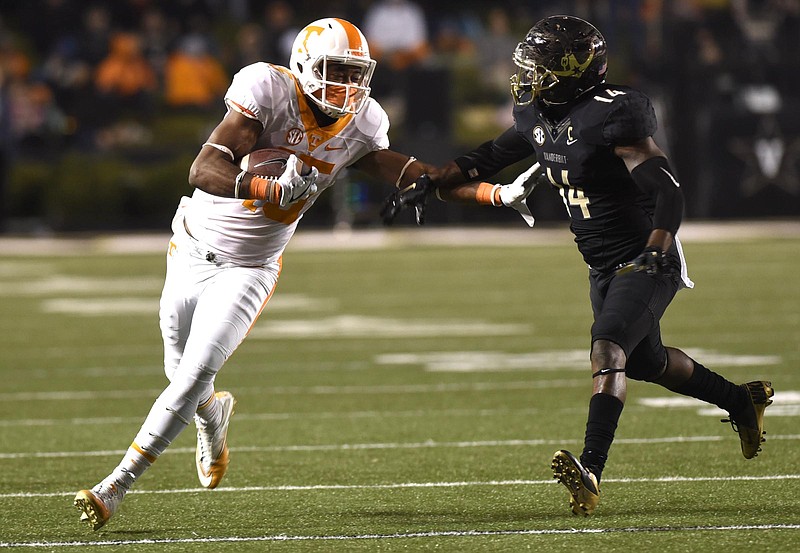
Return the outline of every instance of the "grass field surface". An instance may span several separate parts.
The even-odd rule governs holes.
[[[0,258],[0,517],[0,549],[26,551],[365,551],[800,551],[800,336],[799,237],[744,235],[707,241],[689,232],[683,243],[696,289],[681,291],[662,321],[665,342],[682,348],[733,381],[771,379],[777,392],[766,416],[767,443],[757,459],[743,459],[738,438],[717,408],[633,381],[601,487],[601,503],[593,518],[571,516],[566,490],[553,481],[548,462],[557,448],[580,452],[591,385],[588,366],[590,314],[586,270],[569,239],[556,232],[552,240],[456,240],[449,244],[429,241],[432,231],[387,246],[289,248],[276,293],[249,337],[218,375],[216,388],[230,390],[239,400],[230,431],[231,467],[219,490],[200,489],[194,469],[194,431],[189,428],[141,479],[110,523],[97,533],[80,524],[72,502],[76,490],[94,485],[117,464],[165,382],[156,309],[164,272],[163,254],[150,251],[123,254],[70,245],[39,253],[22,240]]]

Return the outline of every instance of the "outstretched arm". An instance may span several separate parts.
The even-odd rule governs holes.
[[[397,191],[386,200],[382,214],[385,223],[390,224],[397,214],[405,208],[414,207],[417,213],[417,222],[421,225],[428,195],[434,192],[443,201],[513,207],[520,212],[531,227],[533,220],[525,200],[535,184],[537,179],[528,180],[539,166],[533,168],[508,185],[494,185],[484,181],[502,169],[533,154],[533,147],[512,127],[495,139],[482,144],[470,152],[438,168],[424,165],[424,175],[408,185],[403,182]]]
[[[435,166],[419,161],[414,157],[387,149],[370,152],[355,162],[352,167],[369,175],[379,181],[393,184],[398,188],[403,188],[413,183],[424,173],[435,170]]]

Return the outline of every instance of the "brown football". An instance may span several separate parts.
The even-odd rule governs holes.
[[[256,150],[244,156],[240,163],[240,168],[248,172],[259,176],[268,177],[278,177],[285,171],[290,152],[278,149],[268,148]],[[298,159],[298,169],[301,175],[306,175],[311,169]]]

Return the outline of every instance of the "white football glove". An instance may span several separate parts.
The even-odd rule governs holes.
[[[516,178],[512,183],[504,185],[500,185],[499,197],[503,204],[518,211],[530,228],[534,226],[535,220],[526,202],[526,200],[536,185],[538,179],[532,177],[539,169],[539,163],[535,163],[530,168]]]
[[[284,208],[299,201],[307,198],[317,192],[316,181],[319,173],[316,167],[312,167],[311,172],[305,176],[301,175],[298,171],[298,160],[295,154],[291,154],[287,161],[287,166],[285,170],[277,180],[277,183],[280,188],[280,196],[279,207]]]

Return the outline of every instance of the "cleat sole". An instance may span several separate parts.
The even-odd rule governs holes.
[[[599,502],[599,490],[594,475],[584,469],[572,454],[563,450],[556,452],[551,463],[554,479],[566,487],[570,495],[570,506],[573,514],[587,516],[592,515]]]
[[[94,496],[89,490],[81,490],[76,496],[73,503],[74,506],[81,511],[80,522],[87,523],[93,530],[97,530],[106,524],[110,517],[106,508]]]

